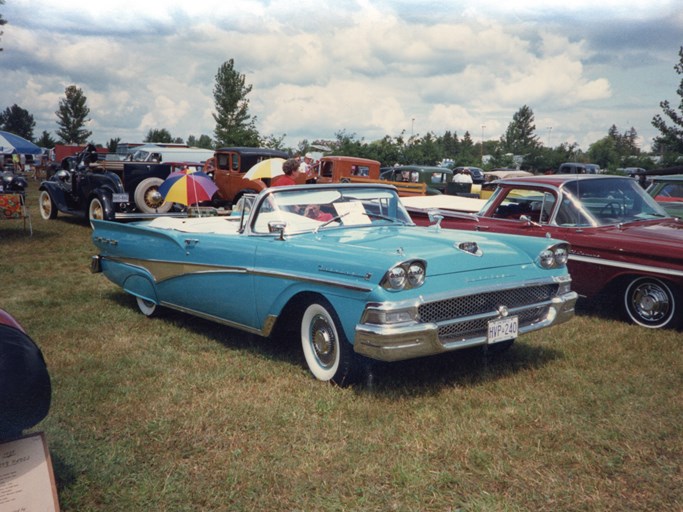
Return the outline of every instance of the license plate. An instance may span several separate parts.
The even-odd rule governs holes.
[[[516,338],[518,335],[518,316],[511,316],[491,321],[488,324],[488,343],[491,344]]]
[[[125,203],[129,202],[129,194],[127,193],[116,193],[112,194],[112,199],[114,203]]]

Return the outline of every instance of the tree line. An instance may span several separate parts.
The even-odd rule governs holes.
[[[638,135],[634,127],[622,132],[613,124],[604,137],[591,144],[585,153],[574,143],[564,142],[554,147],[545,147],[536,133],[533,109],[524,104],[514,115],[505,132],[499,139],[474,142],[468,130],[461,137],[456,132],[446,131],[442,134],[406,135],[405,131],[397,136],[386,136],[379,140],[367,141],[343,130],[336,133],[333,140],[301,140],[296,148],[283,147],[284,136],[261,135],[256,128],[257,118],[249,113],[249,101],[247,97],[252,90],[244,75],[235,69],[234,60],[230,59],[221,65],[216,73],[213,93],[215,105],[214,120],[216,124],[213,135],[189,135],[186,140],[174,136],[165,128],[149,130],[143,142],[180,143],[210,149],[227,146],[258,146],[284,150],[292,154],[302,154],[321,146],[329,147],[332,154],[368,158],[380,161],[383,165],[408,164],[436,165],[449,160],[455,164],[488,168],[501,167],[515,167],[535,171],[557,168],[563,162],[571,161],[596,163],[603,169],[614,170],[620,167],[641,167],[647,169],[679,164],[683,158],[683,77],[676,92],[681,100],[677,108],[666,101],[659,102],[663,112],[652,117],[652,125],[659,131],[650,154],[642,153],[637,144]],[[75,85],[68,85],[55,113],[57,122],[56,140],[47,130],[34,139],[35,120],[28,111],[15,104],[0,112],[0,129],[14,133],[34,142],[41,147],[51,148],[57,143],[81,145],[88,142],[93,133],[85,128],[90,114],[85,93]],[[683,76],[683,46],[679,51],[679,61],[674,67],[676,73]],[[112,153],[121,138],[112,138],[105,144]]]

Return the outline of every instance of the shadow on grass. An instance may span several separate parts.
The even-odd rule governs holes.
[[[290,336],[280,336],[276,339],[266,338],[225,325],[171,309],[162,307],[157,309],[153,319],[172,324],[177,327],[210,338],[226,348],[234,350],[247,350],[267,359],[282,360],[295,364],[303,364],[304,358],[301,354],[300,343],[297,338]],[[118,290],[114,290],[107,293],[107,299],[127,309],[132,309],[139,313],[135,298]]]
[[[75,216],[61,216],[56,219],[47,221],[38,216],[31,215],[31,219],[32,235],[30,232],[28,222],[25,230],[21,220],[12,219],[8,222],[4,222],[0,223],[0,239],[3,243],[10,242],[25,242],[58,239],[62,238],[65,234],[59,229],[59,223],[63,223],[64,225],[73,226],[91,231],[89,224],[86,219]]]
[[[435,393],[440,387],[464,386],[475,386],[520,372],[536,369],[562,357],[562,352],[555,349],[526,344],[523,340],[514,342],[511,348],[500,353],[488,353],[482,346],[421,358],[390,363],[363,359],[360,379],[354,386],[358,392],[388,393],[395,395],[397,391],[410,395]],[[297,334],[266,338],[170,309],[162,308],[156,314],[157,320],[171,323],[178,327],[210,338],[230,350],[246,350],[262,358],[285,362],[298,367],[306,367]],[[138,309],[134,297],[113,290],[109,295],[110,299],[123,307]]]
[[[627,322],[620,308],[621,303],[617,297],[604,292],[591,298],[582,297],[577,301],[575,309],[577,315],[589,317],[593,317],[598,319],[616,321],[622,321]]]
[[[375,393],[384,393],[395,396],[397,392],[408,395],[433,394],[443,387],[472,387],[507,377],[516,373],[537,369],[555,360],[562,358],[562,352],[556,349],[526,344],[522,339],[518,340],[506,351],[495,354],[489,354],[484,347],[475,347],[423,358],[391,363],[373,362],[365,375],[364,388]]]

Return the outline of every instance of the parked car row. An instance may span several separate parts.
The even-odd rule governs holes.
[[[650,329],[680,327],[683,295],[683,235],[681,222],[669,215],[633,178],[579,173],[535,176],[506,168],[494,171],[489,200],[448,196],[454,171],[442,167],[408,166],[389,168],[380,175],[379,162],[351,157],[326,157],[302,176],[297,186],[269,188],[268,179],[245,180],[247,170],[263,159],[287,156],[279,152],[253,148],[222,148],[208,164],[219,191],[214,199],[239,206],[229,215],[199,218],[152,215],[142,221],[123,224],[112,222],[116,217],[92,216],[93,240],[99,251],[92,266],[135,297],[142,313],[152,316],[160,306],[180,310],[264,336],[294,333],[300,339],[308,367],[316,378],[343,383],[353,378],[365,360],[395,361],[474,346],[486,346],[493,352],[509,345],[520,334],[570,319],[577,297],[614,296],[627,320]],[[425,180],[442,194],[403,201],[393,179],[413,183]],[[665,187],[660,197],[678,193]],[[457,199],[461,206],[455,209],[448,205]]]

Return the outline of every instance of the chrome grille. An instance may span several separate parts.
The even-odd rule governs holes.
[[[452,321],[439,327],[438,337],[443,341],[450,341],[454,339],[463,339],[487,335],[488,322],[502,304],[509,309],[532,306],[515,313],[519,318],[519,326],[522,327],[541,320],[547,315],[548,306],[538,307],[538,303],[549,301],[556,294],[558,285],[554,284],[524,287],[513,289],[494,291],[422,304],[419,308],[420,319],[424,322],[441,322]],[[471,318],[479,315],[490,315],[486,318]]]

